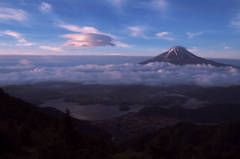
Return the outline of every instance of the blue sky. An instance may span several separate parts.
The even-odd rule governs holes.
[[[155,56],[175,45],[182,45],[195,54],[202,57],[219,58],[229,58],[240,59],[240,0],[70,0],[47,0],[43,1],[33,0],[0,0],[0,55],[6,54],[35,55],[119,55],[142,56]]]

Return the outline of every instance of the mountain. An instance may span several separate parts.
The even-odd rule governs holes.
[[[214,123],[235,122],[240,122],[240,115],[239,117],[240,109],[240,104],[236,103],[222,103],[220,104],[216,104],[206,107],[195,109],[186,109],[180,106],[175,106],[168,108],[164,108],[156,106],[149,106],[144,108],[138,112],[139,117],[140,116],[144,116],[148,117],[157,116],[172,118],[184,120],[186,120],[190,122],[207,123]]]
[[[80,158],[87,159],[106,159],[110,158],[109,156],[115,153],[115,146],[103,137],[107,136],[103,132],[91,125],[89,122],[77,120],[71,117],[69,113],[64,114],[55,109],[47,108],[43,109],[17,98],[11,96],[4,92],[4,90],[0,88],[0,158],[13,159],[26,159],[37,158],[52,159],[56,158],[67,159],[76,159]]]
[[[188,51],[185,47],[179,46],[175,46],[173,47],[167,51],[151,59],[144,61],[138,64],[147,64],[153,62],[168,62],[173,64],[182,65],[191,64],[195,65],[197,64],[206,65],[210,65],[218,67],[232,66],[216,62],[199,57]],[[234,65],[233,67],[235,67]]]

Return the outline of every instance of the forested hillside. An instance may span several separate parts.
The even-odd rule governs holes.
[[[145,107],[145,108],[140,111],[139,111],[138,115],[143,116],[162,116],[172,118],[181,119],[193,122],[208,123],[219,123],[236,121],[240,121],[240,104],[238,103],[223,103],[219,104],[214,104],[210,106],[196,109],[187,109],[180,106],[175,106],[168,108],[164,108],[156,106]]]
[[[0,158],[9,159],[54,159],[58,158],[63,159],[116,159],[217,159],[240,159],[240,121],[226,123],[221,120],[222,124],[196,124],[188,122],[184,122],[155,131],[147,133],[141,136],[138,136],[120,145],[115,144],[110,142],[105,138],[106,134],[85,121],[79,122],[71,117],[70,110],[66,109],[65,115],[49,107],[45,110],[14,97],[9,96],[1,88],[0,93]],[[228,114],[235,113],[235,106],[228,110],[222,109]],[[145,115],[150,115],[145,109]],[[173,112],[174,117],[178,111]],[[157,116],[159,112],[155,110]],[[214,114],[214,110],[209,112]],[[180,108],[179,112],[183,111]],[[91,132],[96,131],[96,133]]]
[[[74,121],[68,109],[64,117],[60,120],[43,112],[40,108],[21,100],[10,96],[1,89],[0,92],[0,158],[12,159],[21,158],[42,158],[46,159],[57,158],[85,158],[89,159],[94,158],[108,158],[108,156],[115,152],[115,147],[109,143],[101,136],[90,136],[76,129]]]

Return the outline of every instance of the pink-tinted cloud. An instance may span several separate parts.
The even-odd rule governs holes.
[[[69,31],[78,32],[78,34],[68,34],[62,35],[59,37],[71,39],[62,44],[64,45],[62,46],[69,46],[78,47],[75,49],[80,49],[80,47],[89,47],[104,46],[108,46],[127,47],[132,47],[132,46],[119,41],[114,41],[115,36],[101,32],[97,29],[96,28],[87,26],[79,27],[75,25],[67,24],[66,24],[62,22],[59,22],[63,24],[58,24],[58,28],[59,27],[69,30]]]
[[[12,46],[10,44],[0,43],[0,46]]]
[[[70,31],[82,33],[100,33],[96,28],[92,27],[85,26],[83,27],[79,27],[74,25],[64,24],[62,25],[57,25],[60,27],[66,29]]]
[[[5,30],[7,31],[3,32],[3,34],[14,37],[15,38],[20,42],[28,42],[23,38],[22,34],[9,30]]]
[[[21,22],[26,21],[30,18],[28,18],[29,16],[30,15],[26,12],[20,9],[16,9],[8,8],[0,7],[0,20],[5,20],[3,21],[11,20],[19,21]]]
[[[19,63],[22,65],[31,65],[31,62],[28,60],[22,59],[24,60],[20,60]]]
[[[17,44],[15,45],[19,46],[33,46],[37,44],[35,43],[26,42],[27,43]]]
[[[19,41],[17,42],[21,42],[20,43],[15,45],[19,46],[32,46],[37,44],[35,43],[28,42],[26,39],[25,41],[25,39],[21,33],[19,33],[9,30],[7,30],[1,34],[6,35],[13,37]]]
[[[40,49],[48,50],[53,51],[64,51],[61,47],[57,47],[43,46],[39,46]]]
[[[132,47],[134,46],[123,43],[119,41],[114,41],[114,44],[118,47],[124,47],[129,48],[127,47]]]
[[[70,39],[72,40],[68,40],[65,44],[64,42],[63,46],[85,47],[89,47],[102,46],[116,46],[113,42],[113,38],[107,35],[91,33],[84,33],[80,34],[71,34],[61,35],[61,37]]]

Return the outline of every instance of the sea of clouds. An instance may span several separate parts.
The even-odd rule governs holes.
[[[225,86],[240,85],[240,69],[235,68],[231,67],[217,67],[201,65],[186,65],[182,66],[165,63],[151,63],[146,65],[132,64],[127,64],[96,65],[94,64],[85,65],[69,66],[62,67],[56,66],[50,66],[46,67],[42,66],[27,65],[7,66],[0,66],[0,86],[13,85],[29,84],[33,84],[41,82],[69,82],[83,84],[92,84],[115,85],[123,84],[130,85],[135,84],[170,86],[180,84],[195,85],[208,87],[217,86]],[[26,60],[21,62],[28,64]]]

